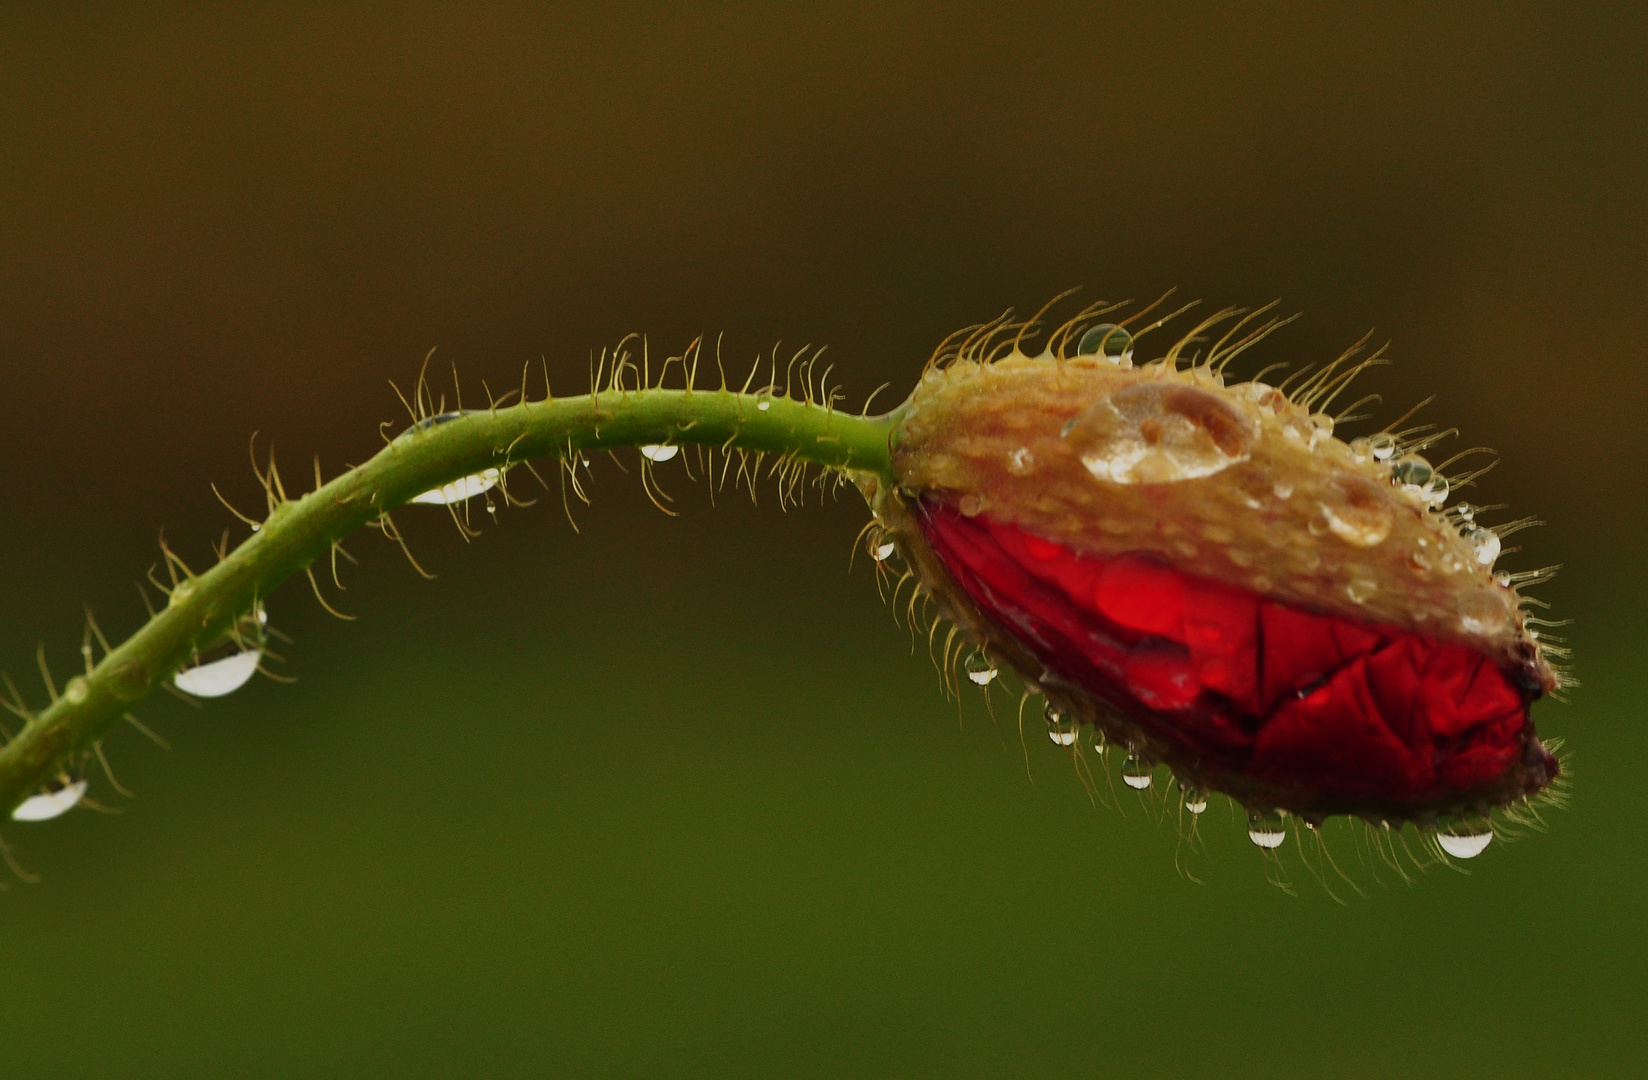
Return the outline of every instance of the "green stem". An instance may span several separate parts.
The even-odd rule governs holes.
[[[899,413],[855,418],[814,403],[766,394],[652,389],[555,399],[469,413],[407,431],[365,463],[296,500],[283,500],[275,483],[270,514],[253,535],[205,573],[184,579],[170,595],[168,606],[82,676],[78,675],[0,751],[0,813],[5,816],[45,781],[86,757],[109,727],[131,706],[235,626],[238,620],[289,577],[330,553],[332,544],[420,494],[469,475],[539,457],[566,457],[580,450],[651,444],[694,444],[787,456],[799,462],[891,476],[889,440]]]

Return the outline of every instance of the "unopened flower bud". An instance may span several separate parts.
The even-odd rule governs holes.
[[[1291,396],[1259,382],[1225,386],[1218,361],[1184,368],[1171,360],[1136,367],[1115,348],[1028,356],[1016,348],[990,362],[979,344],[931,365],[906,406],[894,446],[895,486],[870,492],[877,517],[944,612],[993,657],[1002,658],[1067,716],[1098,727],[1107,741],[1169,766],[1185,789],[1222,791],[1255,811],[1283,810],[1312,819],[1339,812],[1398,822],[1512,802],[1550,784],[1558,765],[1534,735],[1529,703],[1560,681],[1523,621],[1515,590],[1495,579],[1490,558],[1437,508],[1447,484],[1416,454],[1392,460],[1390,435],[1353,448],[1332,435],[1333,419],[1311,409],[1331,384],[1308,382]]]

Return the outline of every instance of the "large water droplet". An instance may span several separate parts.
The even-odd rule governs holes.
[[[1153,765],[1144,759],[1137,756],[1129,756],[1123,763],[1121,771],[1123,782],[1128,786],[1136,790],[1145,790],[1151,786],[1153,778]]]
[[[497,484],[501,476],[500,469],[490,468],[478,473],[463,477],[442,487],[425,492],[413,498],[410,502],[429,505],[448,505],[458,503],[488,491]]]
[[[1409,454],[1396,461],[1391,470],[1391,481],[1414,495],[1422,495],[1425,487],[1433,479],[1433,469],[1426,459],[1416,454]]]
[[[47,785],[44,790],[26,799],[11,813],[14,820],[28,822],[46,821],[59,816],[71,809],[81,800],[88,788],[88,782],[83,779],[69,783],[59,782]]]
[[[1322,515],[1329,529],[1341,539],[1357,547],[1369,548],[1378,545],[1389,535],[1394,517],[1384,501],[1389,493],[1360,478],[1344,477],[1335,484],[1337,499],[1320,504]]]
[[[1044,710],[1050,739],[1058,746],[1067,747],[1074,745],[1077,738],[1077,725],[1075,721],[1067,717],[1061,709],[1049,703]]]
[[[261,658],[261,652],[255,648],[248,648],[183,669],[174,675],[173,682],[178,689],[197,697],[216,697],[229,694],[243,686],[255,673]]]
[[[1280,813],[1276,811],[1263,813],[1250,813],[1248,834],[1253,844],[1266,849],[1275,849],[1284,842],[1286,835],[1286,826]]]
[[[1168,382],[1145,382],[1124,387],[1091,404],[1066,424],[1062,432],[1086,468],[1099,479],[1121,484],[1172,482],[1208,476],[1249,458],[1259,435],[1258,423],[1211,391]]]
[[[1117,365],[1131,365],[1133,351],[1133,340],[1128,331],[1114,324],[1099,324],[1088,329],[1080,339],[1077,350],[1078,355],[1102,355]]]
[[[1491,567],[1501,553],[1502,545],[1500,538],[1490,529],[1479,527],[1472,527],[1463,533],[1463,538],[1471,548],[1477,562],[1482,565]]]
[[[1421,488],[1421,496],[1425,501],[1433,506],[1439,506],[1446,501],[1450,490],[1450,485],[1446,478],[1439,473],[1433,473],[1432,478]]]
[[[649,460],[655,462],[665,462],[674,458],[679,453],[679,447],[674,445],[648,444],[640,447],[641,454]]]
[[[1208,804],[1208,799],[1205,793],[1196,789],[1187,789],[1183,792],[1185,808],[1192,814],[1199,815],[1206,811]]]
[[[872,538],[869,544],[869,553],[876,562],[883,562],[893,554],[897,547],[893,542]]]
[[[771,402],[766,400],[758,401],[757,409],[764,412],[769,410],[771,406]]]
[[[998,676],[998,669],[985,653],[981,651],[974,653],[966,659],[964,666],[969,679],[979,686],[986,686]]]
[[[1388,433],[1380,433],[1370,437],[1368,441],[1370,453],[1374,460],[1381,461],[1386,461],[1394,456],[1398,446],[1396,438]]]
[[[1480,855],[1493,839],[1494,833],[1491,824],[1484,822],[1467,822],[1437,830],[1436,839],[1443,851],[1454,858],[1469,859]]]

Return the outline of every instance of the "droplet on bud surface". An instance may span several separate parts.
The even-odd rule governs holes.
[[[1147,761],[1136,756],[1129,756],[1123,763],[1121,772],[1123,781],[1126,785],[1136,790],[1145,790],[1151,786],[1153,777],[1153,766]]]
[[[1248,835],[1254,844],[1264,849],[1275,849],[1285,841],[1286,829],[1281,813],[1274,811],[1269,812],[1250,814]]]
[[[1131,363],[1133,351],[1133,340],[1131,334],[1122,327],[1112,324],[1099,324],[1088,329],[1080,339],[1077,350],[1078,355],[1102,355],[1115,364]]]
[[[1494,835],[1491,825],[1485,822],[1462,824],[1438,830],[1435,838],[1443,851],[1454,858],[1469,859],[1480,855],[1493,839]]]
[[[1421,494],[1426,485],[1432,481],[1433,469],[1426,459],[1416,454],[1409,454],[1400,459],[1392,466],[1391,477],[1394,483],[1415,494]]]
[[[1077,725],[1075,721],[1066,717],[1062,710],[1049,703],[1045,710],[1045,715],[1050,739],[1056,746],[1067,747],[1074,745],[1077,737]]]
[[[501,470],[490,468],[478,473],[463,477],[453,482],[414,497],[410,502],[428,505],[447,505],[459,503],[488,491],[497,484],[501,476]]]
[[[1395,437],[1387,433],[1379,433],[1368,438],[1369,451],[1375,461],[1385,461],[1391,459],[1395,454],[1398,445]]]
[[[1481,565],[1491,567],[1501,552],[1502,544],[1496,533],[1489,529],[1480,527],[1469,528],[1462,537],[1471,548],[1477,562]]]
[[[649,444],[640,447],[641,454],[647,459],[656,463],[666,462],[674,458],[679,453],[679,447],[674,445]]]
[[[1381,543],[1390,533],[1393,523],[1393,517],[1381,493],[1374,485],[1358,478],[1342,478],[1336,486],[1336,493],[1339,497],[1321,504],[1322,515],[1331,531],[1342,540],[1356,547],[1371,548]]]
[[[763,400],[757,403],[757,409],[764,412],[769,410],[771,405],[771,401]]]
[[[78,803],[87,791],[88,782],[84,779],[66,784],[48,785],[47,789],[26,799],[11,813],[14,820],[28,822],[46,821],[64,814]]]
[[[1248,459],[1259,436],[1258,424],[1215,393],[1192,386],[1165,382],[1145,382],[1128,385],[1094,402],[1068,422],[1061,431],[1090,473],[1099,479],[1121,484],[1162,483],[1206,477]]]
[[[998,676],[998,670],[995,664],[982,652],[976,652],[967,658],[964,665],[969,679],[979,686],[987,686]]]
[[[227,695],[243,686],[255,673],[261,658],[260,650],[250,648],[179,671],[172,680],[177,688],[195,697],[215,697]]]

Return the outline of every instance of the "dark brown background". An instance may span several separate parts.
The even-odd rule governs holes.
[[[580,385],[590,350],[637,329],[666,351],[707,330],[740,362],[778,341],[825,343],[854,400],[885,379],[906,390],[933,344],[953,328],[1085,283],[1089,298],[1183,294],[1305,311],[1257,362],[1325,360],[1373,326],[1400,363],[1368,377],[1390,416],[1434,392],[1428,415],[1503,456],[1472,499],[1547,519],[1505,566],[1566,565],[1546,595],[1576,626],[1585,690],[1537,713],[1543,730],[1570,736],[1578,803],[1543,837],[1492,853],[1470,879],[1439,873],[1335,907],[1309,879],[1297,902],[1268,887],[1237,823],[1217,821],[1200,889],[1175,877],[1172,832],[1150,812],[1093,810],[1051,749],[1033,740],[1030,784],[1013,733],[970,707],[963,728],[845,553],[863,509],[718,508],[677,479],[688,514],[665,521],[614,471],[575,536],[552,506],[512,515],[470,549],[434,519],[411,527],[440,580],[424,585],[375,537],[362,540],[341,627],[295,587],[277,598],[297,686],[263,683],[198,715],[164,699],[143,713],[179,746],[165,757],[127,731],[110,748],[139,797],[120,820],[89,815],[6,834],[46,883],[4,894],[6,1073],[97,1075],[528,1072],[1035,1075],[1113,1063],[1135,1075],[1498,1074],[1558,1062],[1584,1075],[1619,1074],[1642,1055],[1640,794],[1648,236],[1643,15],[1633,6],[1399,4],[1325,13],[1318,5],[997,7],[884,4],[822,6],[8,5],[0,12],[0,447],[8,491],[0,521],[0,667],[31,676],[36,641],[67,671],[84,602],[127,632],[159,528],[194,561],[229,522],[206,483],[250,506],[249,435],[274,440],[289,478],[366,457],[428,348],[459,366],[468,399],[545,357],[560,388]],[[1347,831],[1339,855],[1371,878]]]

